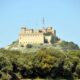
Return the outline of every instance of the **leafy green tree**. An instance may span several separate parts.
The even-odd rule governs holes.
[[[76,68],[76,73],[79,80],[80,78],[80,63],[79,63]]]

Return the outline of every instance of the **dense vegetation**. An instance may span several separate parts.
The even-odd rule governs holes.
[[[60,39],[57,37],[52,35],[51,40],[52,45],[53,44],[58,42]]]
[[[80,47],[76,44],[72,42],[62,41],[60,44],[61,47],[65,50],[78,50],[79,48]]]
[[[53,34],[50,32],[48,32],[43,34],[46,36],[49,36]]]
[[[0,50],[0,80],[14,80],[29,79],[29,78],[32,79],[39,79],[37,78],[46,79],[65,79],[69,80],[80,79],[80,50],[74,50],[76,51],[71,50],[65,51],[61,51],[56,49],[50,48],[43,48],[39,50],[34,53],[22,53],[18,51],[12,51],[1,49]]]

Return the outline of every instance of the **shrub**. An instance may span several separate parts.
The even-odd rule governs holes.
[[[52,35],[51,40],[52,45],[54,43],[55,43],[60,40],[58,37]]]
[[[32,44],[27,44],[26,48],[27,47],[28,48],[32,48]]]

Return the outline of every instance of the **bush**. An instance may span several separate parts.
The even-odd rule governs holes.
[[[50,32],[46,32],[48,33],[44,33],[44,35],[49,36],[53,34]]]
[[[27,44],[26,48],[27,47],[28,48],[32,48],[32,44]]]
[[[58,37],[52,35],[51,40],[52,45],[53,44],[60,40]]]
[[[21,47],[24,47],[24,45],[21,45]]]

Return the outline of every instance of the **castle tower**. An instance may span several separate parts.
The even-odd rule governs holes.
[[[25,34],[26,32],[26,27],[22,27],[21,30],[20,34]]]

